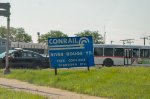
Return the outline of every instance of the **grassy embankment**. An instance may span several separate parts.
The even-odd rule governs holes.
[[[116,99],[146,99],[150,98],[150,68],[148,67],[117,67],[105,68],[106,67],[99,69],[92,69],[88,71],[84,69],[60,69],[58,70],[58,74],[56,77],[54,74],[54,70],[24,70],[26,69],[20,70],[12,70],[12,73],[8,75],[4,76],[2,74],[2,70],[0,70],[0,77],[12,78],[21,80],[40,85],[55,87],[68,90],[86,94],[98,96],[102,97],[106,97]]]
[[[37,95],[24,92],[20,92],[11,90],[4,88],[0,87],[0,99],[48,99],[46,97]]]

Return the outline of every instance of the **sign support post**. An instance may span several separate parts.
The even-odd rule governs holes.
[[[55,67],[55,77],[57,74],[57,67]]]
[[[87,67],[89,72],[90,69],[89,66]]]
[[[87,57],[85,56],[86,57],[87,69],[89,72],[90,70],[90,68]],[[85,54],[86,56],[86,53]]]
[[[8,59],[9,51],[9,41],[10,27],[10,3],[0,3],[0,16],[8,17],[7,18],[7,32],[6,36],[7,40],[6,47],[6,57],[5,61],[6,59],[5,64],[6,62],[5,67],[4,74],[9,74],[10,73],[9,62],[9,57]]]
[[[8,58],[9,52],[9,39],[10,25],[10,17],[7,17],[7,41],[6,45],[7,43],[6,48],[6,64],[4,72],[4,74],[9,74],[10,73],[9,62],[9,56]]]

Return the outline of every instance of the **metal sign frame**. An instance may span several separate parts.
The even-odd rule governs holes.
[[[86,36],[84,37],[72,37],[56,38],[48,38],[49,53],[49,57],[51,64],[51,68],[63,68],[80,67],[88,67],[88,70],[90,66],[94,66],[94,60],[93,47],[93,43],[92,36]]]

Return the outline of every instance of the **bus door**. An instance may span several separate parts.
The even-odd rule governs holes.
[[[130,60],[132,60],[131,57],[131,51],[133,50],[129,49],[124,49],[124,65],[131,65],[132,61]]]

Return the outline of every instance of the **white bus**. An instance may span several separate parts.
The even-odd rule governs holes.
[[[96,65],[100,64],[105,66],[122,65],[129,65],[136,64],[134,65],[139,64],[150,64],[150,46],[146,46],[130,45],[111,45],[99,44],[95,44],[94,47],[94,57],[95,65]]]

